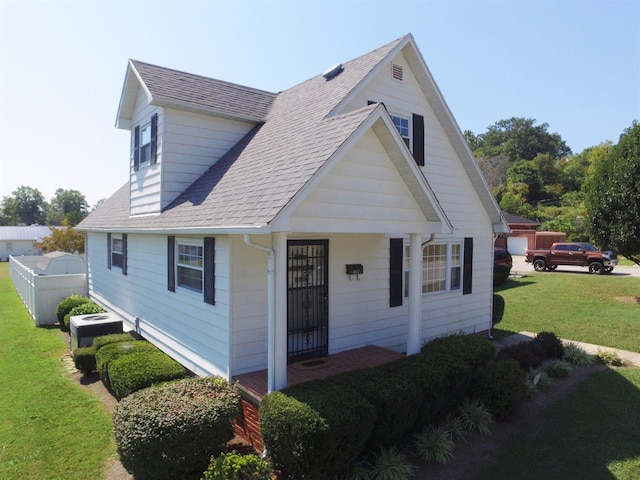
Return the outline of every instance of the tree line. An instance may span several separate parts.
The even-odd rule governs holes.
[[[36,224],[52,226],[68,226],[72,227],[76,225],[89,214],[90,210],[84,194],[76,190],[58,188],[50,202],[46,202],[42,193],[36,188],[28,186],[22,186],[14,190],[11,195],[3,197],[0,203],[0,225],[4,226],[13,225],[32,225]]]
[[[640,124],[636,121],[621,133],[618,143],[607,141],[574,154],[558,133],[549,132],[549,125],[545,123],[536,125],[536,119],[514,118],[499,121],[488,127],[486,132],[477,135],[467,130],[464,134],[502,211],[541,222],[541,230],[566,232],[568,241],[588,241],[599,247],[614,250],[640,265]]]

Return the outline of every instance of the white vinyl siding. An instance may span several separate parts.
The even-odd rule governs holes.
[[[146,338],[194,372],[203,375],[218,375],[228,378],[229,353],[229,274],[228,236],[216,236],[216,304],[212,306],[202,301],[202,296],[180,289],[171,293],[167,288],[167,236],[153,235],[129,234],[127,240],[127,276],[107,270],[106,235],[89,232],[88,237],[88,248],[87,253],[89,294],[92,298],[105,305],[108,309],[122,316],[128,328],[136,329]],[[202,241],[202,237],[193,236],[193,240]]]
[[[401,232],[418,231],[427,222],[423,214],[374,132],[369,130],[294,211],[291,218],[291,230],[299,232],[325,231],[338,232]]]

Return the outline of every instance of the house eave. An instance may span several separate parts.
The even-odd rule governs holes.
[[[247,234],[269,234],[273,233],[270,225],[258,225],[254,226],[231,226],[209,227],[174,227],[170,228],[152,227],[132,227],[120,226],[111,228],[103,227],[88,227],[80,228],[76,227],[76,230],[94,233],[116,233],[166,235],[209,235],[236,234],[240,235]]]

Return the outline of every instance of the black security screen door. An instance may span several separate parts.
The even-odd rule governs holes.
[[[289,240],[288,245],[288,345],[288,363],[324,356],[328,353],[328,240],[308,241]]]

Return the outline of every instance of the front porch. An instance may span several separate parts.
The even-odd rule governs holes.
[[[336,354],[292,364],[287,366],[287,385],[289,386],[308,381],[324,379],[336,375],[350,371],[382,365],[404,357],[404,354],[376,346],[367,346]],[[242,396],[242,415],[234,424],[235,433],[254,446],[257,452],[261,452],[264,448],[260,433],[259,420],[259,405],[261,400],[268,392],[268,370],[262,370],[232,377],[233,381],[238,383]]]

